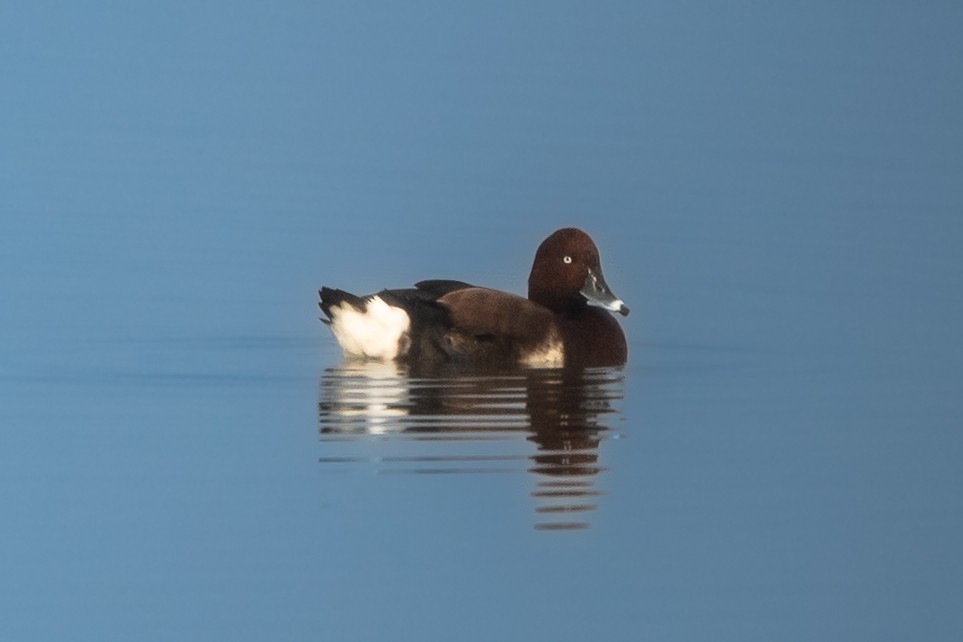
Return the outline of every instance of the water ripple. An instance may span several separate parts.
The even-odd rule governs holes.
[[[440,377],[413,376],[403,365],[376,363],[347,363],[324,372],[319,385],[319,430],[325,454],[318,459],[324,472],[375,472],[379,474],[454,475],[507,474],[522,475],[534,481],[523,490],[532,498],[535,528],[545,530],[585,529],[602,493],[596,486],[599,475],[607,469],[600,463],[599,444],[616,434],[612,428],[624,393],[622,370],[610,368],[582,370],[554,369],[515,371],[504,373],[459,374]]]

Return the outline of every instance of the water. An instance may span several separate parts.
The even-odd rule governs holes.
[[[0,49],[6,89],[0,110],[0,552],[3,639],[532,639],[797,640],[956,639],[963,630],[963,501],[962,290],[963,16],[957,6],[711,6],[639,3],[389,7],[299,3],[64,7],[38,2],[0,9]],[[608,283],[634,312],[621,322],[631,345],[626,367],[583,372],[539,371],[440,378],[413,377],[398,367],[346,363],[318,318],[315,291],[322,284],[363,292],[449,277],[522,293],[535,248],[548,233],[567,224],[585,228],[598,243]]]
[[[328,370],[321,380],[319,423],[327,455],[320,459],[325,468],[337,466],[380,473],[451,474],[505,474],[518,477],[527,472],[534,476],[530,491],[536,516],[535,529],[585,529],[591,524],[583,514],[596,510],[596,477],[606,469],[600,463],[600,442],[621,436],[613,431],[615,403],[623,399],[623,380],[619,369],[580,370],[570,371],[557,369],[439,378],[413,378],[400,366],[381,364],[351,364],[346,367]]]

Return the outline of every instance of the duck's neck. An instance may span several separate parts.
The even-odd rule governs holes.
[[[570,297],[562,296],[549,290],[535,288],[530,285],[528,293],[528,299],[549,309],[556,313],[566,313],[571,314],[583,311],[588,307],[584,298],[580,296],[574,297]]]

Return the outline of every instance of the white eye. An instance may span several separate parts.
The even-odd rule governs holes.
[[[563,261],[566,264],[571,264],[572,262],[572,257],[570,256],[564,256]]]

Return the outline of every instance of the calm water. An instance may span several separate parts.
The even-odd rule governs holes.
[[[963,431],[963,180],[963,10],[950,3],[879,7],[557,3],[387,7],[293,2],[66,6],[37,2],[0,10],[0,54],[6,91],[0,106],[0,634],[3,640],[494,640],[950,640],[963,635]],[[584,227],[598,242],[608,283],[634,312],[622,321],[631,355],[624,369],[515,372],[439,378],[416,377],[392,365],[345,363],[317,316],[316,289],[322,284],[363,292],[449,277],[522,293],[536,246],[548,233],[566,224]]]

